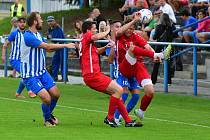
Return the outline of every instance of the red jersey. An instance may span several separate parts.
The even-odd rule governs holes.
[[[118,63],[120,64],[123,60],[125,57],[126,53],[129,48],[130,44],[130,42],[133,42],[133,45],[144,48],[145,46],[146,44],[147,46],[147,41],[142,37],[138,34],[137,33],[133,33],[130,37],[126,37],[124,34],[120,36],[117,40],[118,54]],[[142,60],[142,57],[139,57],[137,58],[139,62],[140,61]]]
[[[96,46],[94,42],[94,41],[91,40],[91,36],[92,36],[91,32],[88,32],[82,35],[81,44],[82,45],[81,48],[81,59],[80,63],[81,61],[82,76],[86,76],[84,75],[94,73],[100,72],[99,60],[98,51]]]

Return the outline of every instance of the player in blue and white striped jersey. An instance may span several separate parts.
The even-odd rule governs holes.
[[[24,34],[24,38],[25,44],[21,49],[21,74],[24,82],[26,86],[30,88],[33,92],[39,96],[42,101],[42,109],[45,122],[44,121],[45,126],[50,127],[56,126],[58,122],[57,118],[55,118],[52,114],[53,111],[55,107],[60,96],[60,93],[54,81],[47,71],[45,65],[45,57],[46,51],[51,51],[55,49],[60,49],[65,47],[70,48],[74,48],[75,44],[74,43],[64,44],[50,44],[46,43],[43,37],[38,31],[41,30],[42,25],[43,21],[39,13],[37,12],[33,12],[28,16],[27,21],[27,23],[29,27],[29,31],[28,29]]]
[[[26,19],[22,17],[18,19],[18,29],[17,29],[11,33],[8,37],[8,41],[7,39],[3,46],[2,56],[2,60],[3,62],[5,61],[6,53],[6,48],[11,42],[11,47],[10,59],[10,63],[13,69],[20,73],[20,54],[20,50],[22,46],[24,41],[23,35],[24,29],[25,31]],[[16,97],[21,98],[25,98],[21,93],[23,90],[25,86],[23,83],[23,81],[21,80],[17,91],[16,92]],[[34,97],[36,96],[33,92],[28,89],[27,88],[30,97]]]

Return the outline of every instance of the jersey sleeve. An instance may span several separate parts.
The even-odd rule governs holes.
[[[86,43],[90,43],[92,40],[91,39],[92,35],[91,32],[87,32],[84,36],[84,38]]]
[[[8,37],[8,41],[11,42],[15,40],[15,37],[17,33],[17,31],[13,31]]]
[[[33,35],[34,34],[28,33],[27,32],[24,34],[24,38],[26,46],[34,48],[38,48],[41,44],[42,42]]]
[[[140,35],[136,34],[136,41],[138,42],[139,46],[144,47],[146,47],[144,46],[148,44],[146,40],[142,37]]]

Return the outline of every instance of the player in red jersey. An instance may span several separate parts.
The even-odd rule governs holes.
[[[98,55],[104,52],[107,47],[107,46],[101,48],[97,48],[94,42],[95,41],[101,39],[105,37],[109,34],[110,30],[110,26],[108,25],[105,32],[97,33],[96,25],[95,23],[90,21],[87,21],[83,23],[82,28],[83,35],[81,41],[81,63],[82,73],[83,79],[87,86],[97,91],[111,94],[108,112],[108,114],[104,121],[104,122],[112,127],[117,127],[117,125],[114,120],[114,114],[117,108],[125,121],[125,126],[128,127],[139,127],[143,125],[141,123],[137,123],[134,121],[129,117],[125,107],[121,99],[120,99],[123,92],[123,89],[116,82],[112,80],[107,76],[105,76],[101,71],[100,73],[99,59]]]
[[[129,77],[127,78],[135,77],[140,85],[144,88],[144,96],[143,96],[141,101],[140,108],[135,110],[135,111],[136,116],[143,120],[144,114],[144,113],[149,105],[154,95],[154,88],[151,80],[150,75],[147,71],[147,70],[143,63],[143,57],[146,56],[151,58],[154,60],[159,61],[162,59],[168,59],[169,56],[171,51],[171,46],[167,48],[164,52],[160,53],[156,53],[143,37],[142,37],[137,33],[135,33],[135,26],[134,24],[138,21],[139,21],[141,15],[139,13],[135,13],[134,19],[123,26],[119,29],[116,35],[117,39],[118,49],[118,56],[119,70],[122,74],[124,76]]]

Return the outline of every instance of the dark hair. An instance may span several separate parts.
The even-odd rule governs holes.
[[[85,21],[82,25],[82,32],[84,33],[88,32],[86,31],[91,29],[93,24],[97,24],[95,22],[89,21]]]
[[[37,21],[37,14],[39,14],[39,12],[34,12],[30,13],[30,14],[27,18],[27,23],[30,28],[33,24],[36,19]]]
[[[204,16],[205,18],[206,14],[206,13],[204,9],[200,9],[197,13],[199,14],[201,12]]]
[[[181,16],[190,16],[189,10],[187,9],[183,9],[181,12]]]
[[[111,20],[109,21],[111,25],[117,23],[118,22],[122,23],[121,22],[120,20]]]
[[[22,19],[25,23],[26,19],[25,17],[19,17],[17,21],[20,22]]]
[[[168,14],[164,13],[160,16],[160,24],[165,26],[170,27],[172,26],[172,23],[170,19]]]

